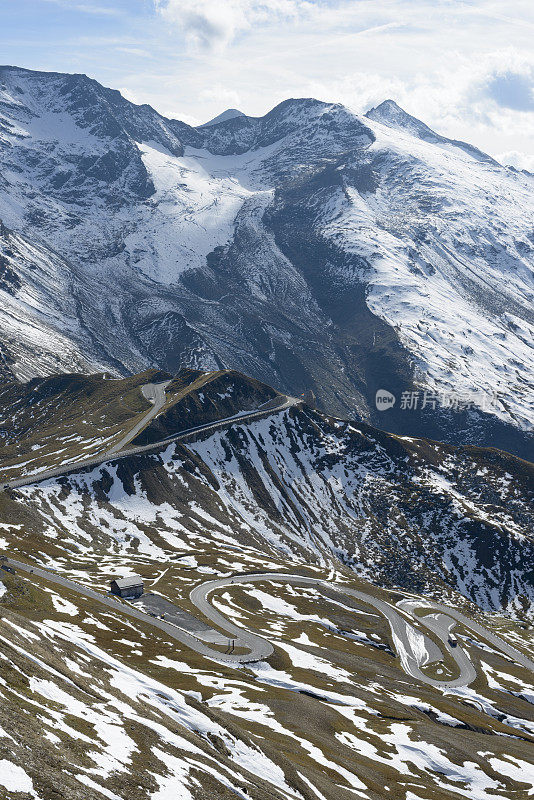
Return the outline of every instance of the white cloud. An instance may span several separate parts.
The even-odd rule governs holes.
[[[295,18],[313,8],[313,3],[302,0],[155,0],[156,9],[166,20],[179,26],[185,33],[188,44],[201,49],[222,49],[231,43],[239,33],[253,27],[279,19]]]
[[[213,86],[202,90],[199,95],[199,99],[204,102],[215,103],[219,108],[237,107],[241,104],[241,99],[239,93],[234,89],[217,84]]]

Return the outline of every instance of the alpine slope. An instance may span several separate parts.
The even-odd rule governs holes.
[[[532,451],[532,380],[534,238],[532,232],[534,176],[503,165],[468,144],[442,137],[388,100],[361,117],[343,106],[309,99],[286,100],[260,119],[233,112],[198,128],[162,116],[147,105],[137,106],[86,76],[0,68],[0,288],[1,370],[8,376],[22,379],[64,371],[92,372],[105,369],[122,376],[154,366],[174,373],[180,364],[203,369],[235,368],[295,396],[312,388],[321,408],[345,417],[362,418],[396,433],[500,447],[527,459]],[[374,403],[378,388],[394,393],[396,404],[382,413]],[[402,406],[403,392],[417,399]]]

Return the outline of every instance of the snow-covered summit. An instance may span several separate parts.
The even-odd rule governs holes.
[[[431,128],[421,121],[406,112],[392,99],[387,99],[377,106],[370,109],[365,116],[393,128],[404,130],[419,138],[433,139],[438,135]]]
[[[527,429],[531,428],[534,240],[532,234],[533,198],[531,177],[505,168],[470,145],[441,136],[388,100],[361,118],[342,105],[306,98],[285,100],[260,119],[241,114],[198,128],[164,117],[148,106],[138,106],[86,76],[36,72],[11,67],[0,69],[0,216],[10,233],[1,238],[0,289],[7,301],[2,305],[3,369],[21,377],[69,368],[72,359],[123,373],[156,365],[172,372],[181,365],[205,368],[233,367],[296,395],[312,387],[322,406],[340,414],[360,415],[396,432],[500,446],[527,455]],[[402,392],[427,392],[462,403],[469,409],[401,408]],[[50,285],[27,253],[29,244],[51,270],[54,296],[62,298],[63,312],[50,305]],[[388,389],[399,398],[394,408],[380,413],[374,404],[377,389]],[[20,324],[31,308],[31,323]]]
[[[463,150],[475,159],[495,164],[498,164],[492,157],[467,143],[441,136],[420,120],[403,110],[395,101],[388,99],[368,111],[365,116],[370,119],[377,121],[389,127],[406,132],[415,137],[437,144],[449,144]]]
[[[246,115],[237,109],[230,108],[226,110],[205,123],[197,127],[204,128],[224,122],[237,117],[242,117]]]

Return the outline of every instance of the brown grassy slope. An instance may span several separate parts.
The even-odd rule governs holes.
[[[91,376],[70,374],[35,379],[26,384],[11,382],[0,388],[0,481],[17,477],[104,453],[126,434],[151,407],[141,391],[144,384],[170,379],[170,375],[156,370],[148,370],[124,379],[110,379],[101,374]],[[185,429],[254,408],[277,395],[274,389],[232,371],[203,372],[183,368],[171,381],[166,390],[166,404],[161,412],[132,442],[137,445],[150,443]]]
[[[254,410],[260,405],[277,396],[278,392],[263,383],[233,370],[227,370],[208,373],[187,369],[182,369],[167,388],[167,393],[173,395],[173,402],[136,437],[132,444],[139,445],[151,443],[183,430],[237,414],[242,411]]]
[[[141,393],[142,386],[147,383],[165,379],[165,372],[150,370],[131,377],[117,380],[109,379],[101,374],[91,376],[71,374],[35,379],[25,384],[12,382],[0,387],[0,437],[1,449],[0,463],[1,477],[14,478],[20,475],[104,452],[133,426],[139,417],[150,409],[150,404]]]

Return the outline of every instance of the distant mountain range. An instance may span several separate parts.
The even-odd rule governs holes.
[[[137,106],[88,77],[2,67],[0,77],[0,367],[5,378],[106,370],[122,376],[152,367],[174,372],[181,366],[205,369],[235,368],[294,396],[312,388],[322,409],[345,417],[360,418],[393,432],[503,448],[528,459],[532,457],[532,411],[534,220],[533,177],[503,166],[469,144],[442,137],[388,100],[361,117],[342,106],[309,99],[287,100],[259,119],[231,110],[198,128],[161,116],[148,105]],[[377,408],[375,398],[380,389],[395,397],[395,403]]]

